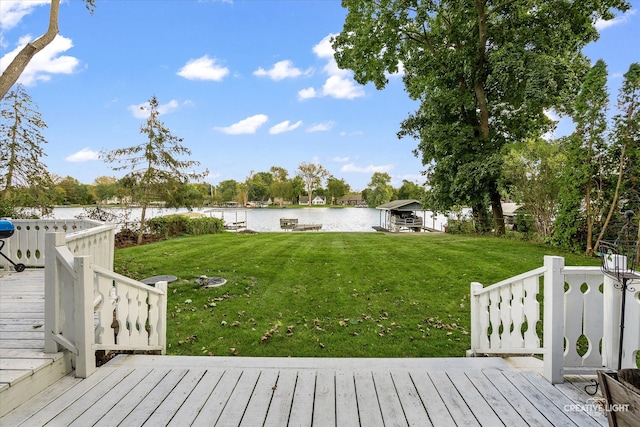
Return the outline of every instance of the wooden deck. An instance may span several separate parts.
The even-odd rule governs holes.
[[[44,354],[44,269],[28,269],[21,273],[9,272],[0,269],[0,415],[5,414],[10,409],[59,380],[71,371],[70,359],[62,353]]]
[[[0,395],[0,405],[6,405],[6,395],[12,389],[20,389],[20,383],[31,385],[30,399],[0,418],[0,426],[88,426],[92,425],[155,426],[161,425],[300,426],[478,426],[592,426],[607,425],[606,416],[595,408],[583,388],[589,378],[571,377],[563,385],[551,386],[537,371],[541,364],[530,358],[332,359],[326,358],[259,358],[158,356],[142,355],[117,357],[84,381],[68,375],[41,391],[34,385],[44,380],[34,380],[39,369],[31,356],[42,353],[44,337],[29,334],[43,320],[35,307],[42,307],[42,297],[25,285],[19,285],[20,293],[8,292],[18,284],[29,281],[42,272],[27,271],[21,275],[0,273],[1,323],[0,328],[1,376],[4,382]],[[24,306],[23,310],[13,309],[13,316],[5,316],[4,307]],[[19,344],[27,348],[15,349]]]

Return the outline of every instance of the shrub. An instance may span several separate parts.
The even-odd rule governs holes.
[[[168,216],[152,218],[147,222],[148,232],[153,235],[162,238],[168,238],[183,235],[200,235],[221,233],[224,229],[224,225],[222,220],[218,218],[207,217],[195,218],[191,218],[180,215],[172,215]]]

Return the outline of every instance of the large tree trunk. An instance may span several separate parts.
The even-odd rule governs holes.
[[[490,194],[491,206],[493,215],[495,232],[499,235],[504,235],[506,231],[502,206],[501,199],[499,192],[497,189],[497,184],[494,184],[490,190]]]
[[[478,75],[475,79],[474,86],[474,90],[477,104],[480,115],[479,129],[480,133],[480,138],[488,142],[490,138],[489,109],[485,88],[486,80],[486,52],[488,35],[487,18],[488,14],[485,1],[481,0],[476,0],[476,9],[478,16],[478,30],[479,32],[477,66]],[[494,221],[495,232],[500,235],[505,235],[505,226],[500,195],[497,188],[497,181],[493,180],[489,186],[489,193]]]
[[[31,43],[29,43],[20,51],[9,65],[4,71],[0,77],[0,100],[4,97],[15,83],[35,54],[39,52],[53,41],[58,33],[58,21],[60,0],[52,0],[50,10],[49,25],[47,31],[40,37]]]

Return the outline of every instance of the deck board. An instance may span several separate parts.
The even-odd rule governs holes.
[[[67,375],[47,388],[33,387],[32,398],[0,418],[1,426],[116,426],[264,426],[447,426],[464,425],[603,426],[608,424],[603,413],[565,409],[583,406],[591,399],[583,390],[591,378],[583,376],[566,377],[570,381],[553,387],[528,363],[520,364],[499,358],[368,359],[290,358],[194,357],[147,355],[120,355],[83,381]],[[0,392],[18,384],[34,385],[35,374],[63,355],[44,354],[43,312],[43,272],[39,270],[0,276],[0,306],[8,312],[0,312]]]

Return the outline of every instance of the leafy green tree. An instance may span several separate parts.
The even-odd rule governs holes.
[[[523,205],[522,209],[533,216],[536,231],[544,237],[549,237],[553,230],[553,219],[559,202],[558,195],[562,186],[562,172],[566,159],[557,141],[546,141],[541,138],[530,138],[511,146],[505,156],[503,167],[504,186],[508,192],[509,198]]]
[[[98,201],[103,202],[112,199],[118,195],[118,181],[116,177],[110,176],[102,176],[95,178],[93,184],[95,188],[95,193]]]
[[[70,176],[67,176],[59,181],[56,186],[63,195],[62,204],[69,205],[86,205],[95,203],[95,198],[89,186]]]
[[[350,186],[342,179],[338,179],[333,176],[329,176],[327,179],[327,192],[331,199],[330,201],[332,205],[335,204],[335,201],[346,194],[350,192]]]
[[[266,201],[269,197],[269,187],[273,180],[272,175],[268,172],[263,172],[253,173],[252,171],[249,177],[246,182],[248,194],[248,200],[253,201]]]
[[[368,184],[368,191],[363,194],[368,205],[374,207],[381,205],[390,201],[392,197],[394,189],[390,184],[391,178],[388,173],[379,172],[375,172],[372,176],[371,180]]]
[[[120,164],[112,168],[117,171],[124,170],[130,171],[124,176],[124,181],[131,192],[132,201],[137,202],[142,209],[140,221],[140,232],[138,236],[138,244],[142,243],[143,233],[145,229],[146,211],[152,202],[160,200],[165,202],[167,206],[173,207],[184,206],[190,207],[193,202],[192,195],[187,186],[190,180],[202,179],[209,173],[205,169],[203,173],[189,172],[184,170],[193,170],[193,166],[198,166],[199,162],[192,160],[181,160],[177,157],[191,154],[190,150],[182,145],[182,139],[174,136],[159,118],[158,105],[157,99],[154,95],[149,101],[149,117],[141,127],[140,132],[147,138],[144,143],[130,147],[113,150],[101,154],[105,162]]]
[[[606,88],[607,78],[607,68],[604,60],[598,60],[586,75],[582,89],[578,96],[574,118],[577,123],[576,131],[583,142],[582,147],[585,153],[583,158],[584,162],[581,166],[585,168],[586,177],[585,184],[586,226],[587,230],[586,243],[586,255],[590,257],[593,253],[593,235],[594,223],[599,216],[602,199],[602,188],[598,188],[602,180],[603,170],[602,166],[605,149],[605,134],[607,127],[607,114],[609,96]]]
[[[400,137],[411,136],[419,141],[415,154],[421,155],[431,190],[431,201],[437,210],[447,210],[456,205],[470,205],[478,218],[487,203],[491,206],[495,230],[504,234],[504,222],[498,185],[502,168],[502,147],[512,142],[541,135],[552,125],[543,111],[553,107],[562,109],[586,68],[581,49],[599,36],[593,25],[594,19],[613,19],[612,9],[627,10],[631,5],[625,0],[596,0],[584,1],[550,0],[506,1],[482,0],[459,2],[405,0],[342,0],[348,11],[342,32],[334,40],[335,56],[339,67],[353,70],[355,80],[362,84],[372,82],[380,90],[388,84],[388,75],[403,68],[405,88],[412,99],[420,101],[419,109],[401,123]]]
[[[599,59],[589,70],[585,77],[577,97],[572,115],[576,124],[576,130],[568,140],[567,161],[565,168],[565,193],[555,227],[559,236],[564,235],[564,246],[585,246],[587,256],[593,255],[593,229],[604,199],[602,188],[604,177],[605,134],[607,127],[608,94],[606,89],[607,69],[605,62]],[[574,229],[580,233],[575,235],[566,234]],[[566,240],[574,240],[571,244]]]
[[[305,183],[301,176],[297,175],[290,179],[291,187],[291,192],[289,196],[290,200],[298,200],[300,196],[304,194],[305,190]]]
[[[308,205],[311,205],[312,194],[313,190],[322,187],[323,180],[329,175],[329,172],[322,166],[318,164],[302,162],[298,167],[297,174],[304,182],[304,187],[308,196]]]
[[[42,146],[47,142],[41,132],[47,126],[32,99],[26,92],[22,85],[17,85],[16,89],[11,91],[0,101],[0,114],[2,118],[0,125],[0,197],[7,206],[38,207],[44,214],[52,208],[53,202],[51,191],[54,187],[52,177],[48,172],[45,164],[40,160],[46,155]]]
[[[425,198],[425,190],[424,186],[418,185],[417,183],[408,181],[409,180],[403,180],[401,187],[397,189],[397,198],[401,200],[406,200],[413,199],[421,201]]]
[[[640,63],[632,63],[624,76],[624,80],[618,95],[617,108],[620,112],[614,116],[614,127],[611,137],[611,153],[613,157],[618,159],[617,173],[615,177],[614,192],[611,198],[608,211],[602,227],[595,244],[594,251],[598,251],[599,243],[605,235],[615,212],[623,212],[630,209],[636,209],[636,214],[640,203]],[[640,235],[638,239],[640,244]]]
[[[221,181],[217,187],[217,191],[220,195],[223,202],[234,201],[238,197],[239,191],[239,183],[235,180],[231,179],[227,180]]]
[[[270,171],[272,177],[272,181],[269,187],[269,191],[274,200],[277,200],[282,208],[285,198],[290,197],[292,190],[292,184],[288,177],[288,171],[284,168],[276,166],[271,166]]]

